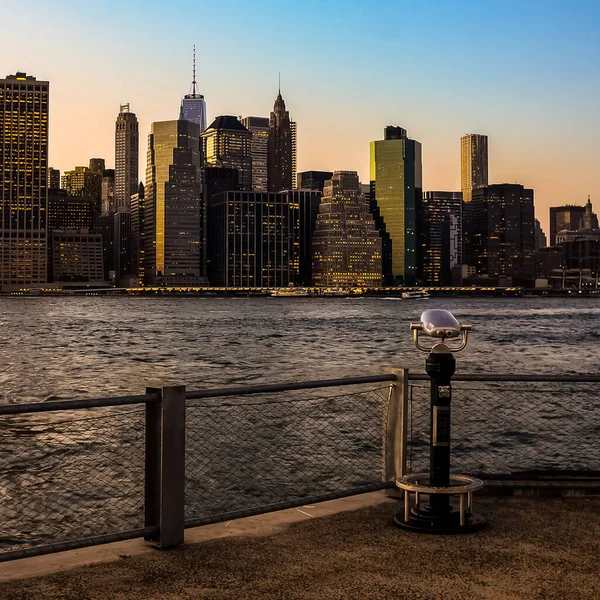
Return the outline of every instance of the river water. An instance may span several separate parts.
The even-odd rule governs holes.
[[[400,365],[422,373],[425,356],[413,347],[409,325],[427,308],[448,308],[461,321],[474,324],[474,331],[467,350],[457,356],[459,372],[512,373],[598,373],[600,364],[600,298],[434,298],[426,300],[278,298],[147,298],[129,297],[17,298],[4,297],[0,299],[0,402],[40,401],[50,396],[65,398],[144,392],[146,387],[171,383],[187,385],[188,389],[374,374]]]

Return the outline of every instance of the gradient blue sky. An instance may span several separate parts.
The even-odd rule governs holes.
[[[357,169],[365,182],[369,177],[369,140],[380,139],[384,125],[399,124],[423,144],[424,189],[460,189],[459,136],[470,131],[489,135],[491,182],[516,181],[535,189],[536,212],[547,231],[549,205],[585,202],[588,192],[600,212],[600,2],[429,0],[408,1],[306,0],[302,2],[173,0],[165,3],[134,0],[74,1],[0,0],[0,75],[22,70],[51,82],[51,164],[64,171],[99,155],[114,165],[114,121],[120,103],[130,102],[140,121],[142,180],[145,172],[146,137],[151,122],[177,118],[180,99],[190,89],[192,44],[198,46],[198,83],[207,101],[209,120],[220,114],[267,116],[277,92],[277,72],[282,71],[282,93],[293,118],[298,122],[299,169]]]

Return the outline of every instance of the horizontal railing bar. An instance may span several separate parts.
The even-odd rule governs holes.
[[[225,513],[187,520],[185,522],[185,528],[197,527],[221,522],[278,511],[310,504],[314,504],[322,502],[380,490],[394,487],[394,482],[378,482],[348,490],[292,500],[248,509],[244,509]]]
[[[559,383],[587,383],[600,382],[600,375],[513,375],[491,374],[455,374],[451,380],[456,381],[500,382],[531,382],[550,383],[554,382]],[[429,381],[430,377],[426,374],[409,373],[409,380],[414,381]]]
[[[236,396],[263,393],[332,387],[394,381],[396,380],[396,375],[392,373],[379,375],[337,379],[273,384],[250,386],[244,386],[228,388],[218,388],[188,392],[186,394],[186,399],[202,399],[227,396]]]
[[[10,415],[28,413],[36,413],[66,410],[104,407],[117,406],[157,402],[160,400],[160,394],[143,394],[145,395],[114,397],[53,401],[32,403],[14,404],[6,404],[0,405],[0,415]]]
[[[40,546],[35,546],[18,550],[4,552],[0,552],[0,562],[15,560],[45,555],[53,553],[110,543],[124,541],[137,538],[146,537],[157,533],[160,529],[156,526],[133,530],[91,537]]]

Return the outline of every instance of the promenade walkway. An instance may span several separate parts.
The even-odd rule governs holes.
[[[400,505],[378,492],[371,494],[187,531],[187,546],[166,553],[147,548],[140,540],[0,565],[0,597],[4,600],[58,599],[62,600],[205,599],[415,599],[600,599],[600,498],[477,497],[475,509],[488,519],[488,529],[473,535],[444,537],[413,534],[394,527],[390,521]],[[113,561],[64,571],[75,565],[110,560]]]

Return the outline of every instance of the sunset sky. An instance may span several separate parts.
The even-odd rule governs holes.
[[[551,0],[437,0],[305,0],[301,1],[242,0],[149,2],[140,0],[64,1],[0,0],[0,77],[20,70],[51,82],[50,164],[62,171],[88,163],[89,157],[105,157],[109,168],[114,166],[114,123],[120,104],[128,102],[140,121],[140,177],[144,180],[147,138],[150,122],[177,118],[181,96],[191,89],[191,45],[197,44],[199,89],[206,97],[209,122],[220,114],[268,116],[277,93],[277,76],[281,70],[282,93],[292,118],[298,122],[298,169],[357,169],[363,181],[368,181],[369,141],[381,138],[384,125],[400,125],[423,144],[424,190],[460,190],[460,136],[469,132],[489,135],[491,183],[518,182],[535,189],[536,214],[548,234],[548,206],[569,203],[583,204],[590,193],[597,213],[600,207],[600,1],[558,2]]]

